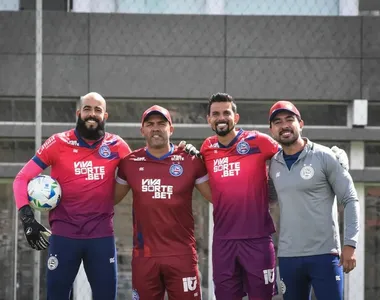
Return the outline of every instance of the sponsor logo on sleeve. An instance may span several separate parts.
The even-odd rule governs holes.
[[[39,155],[44,151],[51,147],[56,141],[55,136],[52,136],[46,140],[42,146],[38,149],[37,154],[39,154]]]

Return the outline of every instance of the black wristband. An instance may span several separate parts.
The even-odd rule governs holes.
[[[24,222],[30,222],[34,220],[34,214],[32,209],[29,205],[25,205],[19,209],[19,213],[21,221]]]

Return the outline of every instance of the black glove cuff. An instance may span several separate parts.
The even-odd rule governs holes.
[[[25,205],[19,209],[19,214],[21,221],[25,223],[29,223],[34,221],[34,214],[32,209],[29,205]]]

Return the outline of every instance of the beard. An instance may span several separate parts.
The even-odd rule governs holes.
[[[278,143],[284,146],[288,146],[286,147],[293,145],[298,139],[300,135],[298,132],[294,132],[293,130],[282,130],[284,131],[280,132],[279,137],[276,139]],[[282,138],[281,135],[285,132],[289,132],[293,135],[291,137],[287,138]]]
[[[233,130],[235,129],[235,125],[232,125],[230,128],[230,126],[227,122],[227,128],[223,130],[219,130],[218,128],[218,124],[222,123],[226,123],[224,122],[219,122],[215,124],[215,129],[212,129],[217,135],[223,137],[227,135]]]
[[[95,118],[91,117],[89,117],[83,120],[80,114],[79,115],[77,120],[76,129],[77,131],[82,138],[89,140],[98,140],[104,136],[105,134],[105,129],[104,131],[105,125],[105,121],[100,121]],[[87,127],[85,122],[90,120],[94,120],[97,124],[98,125],[95,127]]]

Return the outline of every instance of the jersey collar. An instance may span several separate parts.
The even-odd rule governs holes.
[[[79,134],[76,129],[74,129],[74,133],[77,139],[79,146],[82,147],[93,149],[95,148],[103,141],[104,137],[104,136],[92,144],[91,145],[86,142]]]
[[[219,148],[228,148],[234,145],[237,141],[243,132],[243,129],[239,129],[238,133],[237,134],[231,142],[226,146],[222,144],[218,141]]]
[[[145,148],[146,153],[148,157],[154,160],[163,160],[165,159],[172,154],[173,154],[174,150],[174,146],[171,142],[170,144],[170,148],[169,152],[168,152],[162,156],[161,157],[157,157],[153,155],[149,152],[147,148]]]
[[[299,155],[297,160],[299,160],[301,159],[314,149],[314,143],[307,138],[303,137],[303,138],[306,142],[305,146]],[[275,154],[275,157],[274,157],[276,160],[285,164],[283,148]]]

